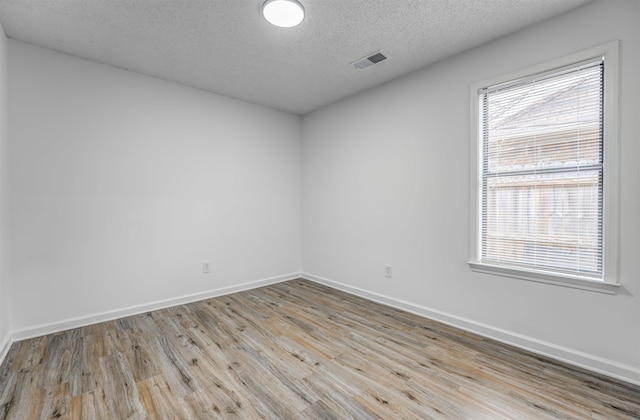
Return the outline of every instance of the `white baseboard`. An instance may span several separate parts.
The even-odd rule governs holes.
[[[7,334],[0,343],[0,365],[2,365],[2,363],[6,357],[14,341],[12,335],[13,334]]]
[[[8,340],[13,342],[94,324],[165,308],[184,304],[265,286],[281,282],[295,279],[300,277],[301,273],[297,272],[240,284],[188,295],[128,307],[49,323],[34,326],[12,331]],[[1,363],[4,358],[0,358]]]
[[[640,386],[640,369],[632,366],[627,365],[565,347],[464,318],[426,307],[348,285],[308,273],[303,272],[301,277],[318,283],[386,305],[409,312],[467,331],[538,354],[620,380]]]

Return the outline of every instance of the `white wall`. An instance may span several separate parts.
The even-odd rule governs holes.
[[[300,273],[300,221],[301,121],[299,117],[9,40],[9,114],[11,215],[13,328],[19,337],[49,331],[56,326],[70,326],[101,313],[121,314],[120,310],[187,295],[236,287],[244,283],[285,278]],[[202,275],[201,260],[212,260],[213,274]]]
[[[308,277],[443,320],[494,337],[640,383],[640,276],[636,265],[640,251],[640,165],[640,120],[639,116],[640,78],[640,2],[615,0],[597,2],[457,56],[305,116],[303,120],[303,270]],[[621,276],[623,287],[616,296],[471,272],[466,263],[469,256],[469,88],[469,84],[615,40],[622,39],[621,62]],[[384,264],[393,264],[393,279],[384,278]]]
[[[8,242],[9,238],[8,231],[9,226],[8,219],[8,191],[7,187],[8,165],[7,153],[8,139],[8,115],[7,104],[8,100],[7,89],[7,40],[1,25],[0,27],[0,360],[2,359],[4,351],[8,349],[10,329],[11,329],[10,320],[11,314],[10,305],[11,301],[10,297],[8,259],[9,249]]]

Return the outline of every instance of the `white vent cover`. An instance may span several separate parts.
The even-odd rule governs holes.
[[[375,52],[366,57],[357,60],[350,64],[355,68],[359,70],[363,70],[376,64],[387,59],[389,57],[380,51]]]

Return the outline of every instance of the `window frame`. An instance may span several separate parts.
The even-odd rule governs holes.
[[[470,90],[471,125],[470,130],[470,235],[469,264],[471,271],[606,293],[615,294],[620,286],[618,277],[619,257],[618,249],[619,231],[619,105],[619,55],[620,41],[617,40],[573,54],[472,84]],[[529,79],[535,75],[548,72],[602,56],[604,60],[603,137],[603,213],[602,217],[603,239],[602,245],[603,275],[602,281],[550,271],[530,271],[512,266],[505,266],[483,262],[481,255],[482,231],[482,184],[483,178],[481,161],[483,143],[480,127],[480,90],[502,84],[511,83],[520,79]]]

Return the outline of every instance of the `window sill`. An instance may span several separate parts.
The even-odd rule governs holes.
[[[616,294],[620,286],[618,283],[609,283],[600,281],[555,275],[549,273],[537,272],[529,272],[511,268],[492,265],[471,261],[468,264],[472,271],[486,274],[490,274],[524,280],[548,284],[609,294]]]

